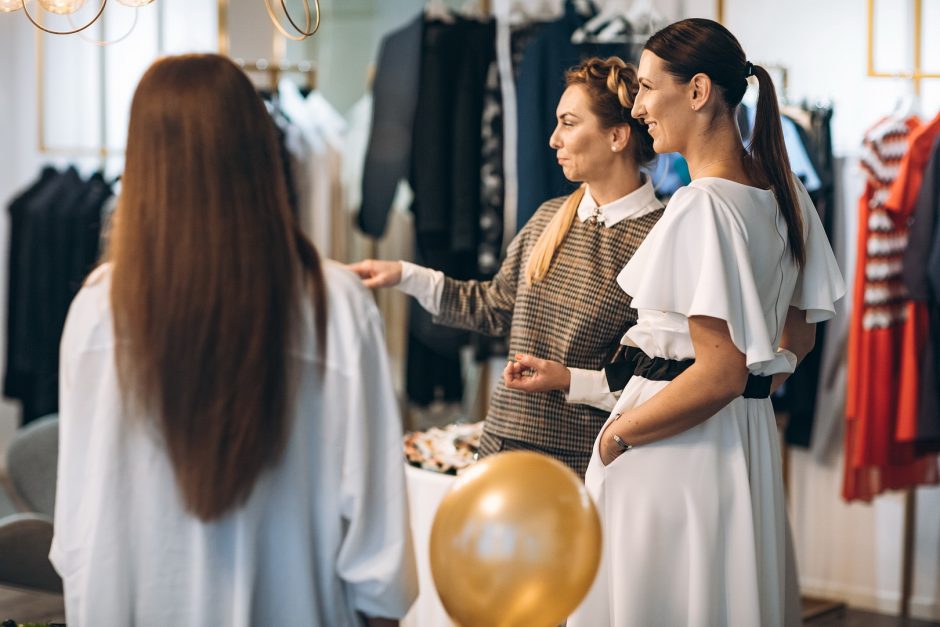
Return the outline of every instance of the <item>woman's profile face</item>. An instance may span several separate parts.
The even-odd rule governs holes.
[[[586,89],[579,84],[567,87],[560,100],[556,111],[557,125],[550,139],[550,145],[556,152],[557,159],[567,179],[574,182],[590,182],[604,176],[619,153],[612,151],[612,130],[603,128],[598,117],[592,112],[590,97]]]
[[[654,141],[653,148],[658,153],[683,152],[691,133],[694,116],[691,107],[687,86],[679,83],[665,68],[665,61],[648,50],[643,50],[638,68],[639,89],[632,111],[632,116],[647,125],[647,130]]]

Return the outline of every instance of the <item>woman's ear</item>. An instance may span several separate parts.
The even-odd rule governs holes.
[[[614,152],[622,152],[629,144],[632,129],[630,128],[629,124],[621,124],[614,127],[610,130],[609,137],[611,145],[611,150]]]
[[[700,110],[709,102],[712,94],[713,84],[711,78],[707,75],[703,73],[698,73],[689,81],[689,97],[690,105],[692,110]]]

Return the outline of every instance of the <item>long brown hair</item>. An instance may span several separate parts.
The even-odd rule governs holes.
[[[628,147],[632,152],[635,162],[639,165],[647,163],[655,157],[653,142],[644,125],[630,116],[638,88],[636,69],[615,56],[604,59],[595,57],[587,59],[566,73],[566,87],[582,85],[589,95],[591,109],[604,129],[626,124],[631,128],[630,141]],[[544,278],[548,272],[555,254],[562,244],[576,216],[578,207],[585,192],[582,186],[567,198],[543,231],[532,250],[525,271],[526,280],[532,284]]]
[[[187,509],[202,520],[216,519],[248,499],[260,474],[279,459],[286,443],[294,384],[288,356],[289,344],[299,337],[301,297],[312,292],[319,349],[325,350],[326,294],[320,259],[292,216],[274,125],[249,79],[230,61],[218,55],[188,55],[158,60],[142,77],[132,102],[122,191],[109,241],[108,258],[112,265],[111,301],[117,343],[116,360],[125,402],[155,417]]]
[[[644,48],[664,60],[667,71],[679,81],[687,83],[698,73],[706,74],[717,87],[730,114],[741,101],[747,87],[747,76],[752,73],[758,79],[759,93],[755,125],[745,163],[765,183],[771,187],[787,224],[790,254],[799,266],[803,266],[805,259],[802,218],[796,189],[791,172],[783,134],[777,98],[772,79],[764,67],[749,63],[739,41],[722,24],[703,18],[691,18],[674,23],[657,32],[647,42]]]

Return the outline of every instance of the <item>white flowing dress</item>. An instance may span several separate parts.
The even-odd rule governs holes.
[[[799,594],[785,507],[778,436],[771,400],[738,398],[703,423],[678,435],[625,452],[605,467],[600,460],[596,444],[584,482],[598,507],[605,535],[601,568],[590,593],[568,622],[569,627],[773,627],[799,624]],[[623,339],[649,355],[678,360],[695,358],[687,317],[700,314],[727,321],[733,342],[745,356],[750,373],[765,375],[792,371],[794,364],[784,351],[777,351],[789,306],[804,310],[811,324],[834,316],[834,304],[846,290],[819,218],[803,186],[798,185],[806,246],[806,262],[802,272],[787,253],[787,227],[772,192],[717,178],[703,178],[676,192],[665,213],[617,279],[638,310],[638,322]],[[669,384],[633,376],[607,422],[628,409],[641,405]]]

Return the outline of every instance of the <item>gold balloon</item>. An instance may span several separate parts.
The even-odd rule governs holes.
[[[576,609],[591,587],[599,565],[602,540],[600,523],[595,507],[579,478],[562,463],[541,454],[514,451],[484,458],[462,473],[441,503],[433,521],[430,542],[431,571],[441,601],[453,620],[463,627],[555,627]]]

